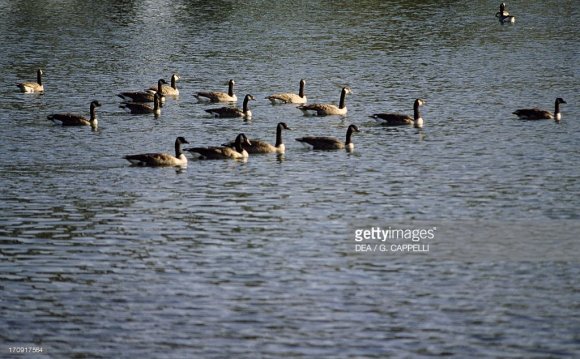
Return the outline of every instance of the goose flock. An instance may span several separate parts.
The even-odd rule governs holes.
[[[240,133],[235,140],[218,146],[182,148],[182,144],[188,144],[184,137],[177,137],[175,143],[175,155],[164,153],[147,153],[123,156],[133,165],[142,166],[186,166],[188,161],[184,152],[188,152],[195,159],[247,159],[250,154],[285,153],[285,146],[282,139],[282,131],[292,129],[284,122],[279,122],[276,127],[276,138],[274,146],[267,142],[255,139],[250,140],[244,133]],[[178,75],[172,74],[170,83],[160,78],[157,84],[142,91],[130,91],[122,92],[117,95],[123,100],[119,107],[127,110],[132,114],[152,114],[156,117],[160,115],[167,96],[178,97],[180,93],[177,87]],[[293,104],[307,116],[342,116],[347,115],[346,96],[353,91],[348,87],[342,87],[338,106],[330,103],[307,103],[305,88],[306,81],[301,78],[298,93],[278,93],[265,97],[273,104]],[[352,134],[361,132],[356,124],[349,124],[344,142],[334,137],[318,136],[308,136],[296,138],[298,142],[315,150],[353,150]],[[386,112],[369,115],[383,126],[412,126],[418,129],[423,128],[424,122],[420,112],[420,107],[426,104],[425,99],[414,99],[413,115]],[[62,113],[48,115],[47,119],[63,126],[90,126],[97,129],[98,124],[96,108],[102,106],[99,101],[95,100],[90,103],[90,118],[78,114]],[[257,99],[252,94],[245,94],[242,108],[228,106],[206,109],[205,111],[214,117],[225,118],[242,118],[249,121],[252,117],[252,112],[249,107],[249,102]],[[559,122],[562,117],[559,105],[567,103],[559,96],[555,101],[554,113],[537,108],[518,109],[512,113],[522,120],[533,120],[552,119]],[[234,90],[235,80],[229,79],[227,92],[209,91],[199,91],[192,95],[200,102],[236,104],[238,98]],[[23,82],[15,85],[24,93],[44,93],[44,87],[42,82],[43,70],[37,69],[37,82]],[[496,15],[501,23],[515,23],[515,17],[506,9],[506,4],[502,2]]]

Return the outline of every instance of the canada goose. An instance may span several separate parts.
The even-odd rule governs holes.
[[[68,114],[52,114],[46,117],[47,119],[52,121],[55,123],[60,123],[64,126],[90,126],[94,128],[98,127],[98,121],[96,115],[96,107],[100,107],[102,105],[97,101],[95,100],[90,103],[90,119],[87,120],[85,117],[80,115],[67,113]]]
[[[249,140],[251,143],[251,145],[246,144],[242,144],[243,148],[250,154],[278,153],[285,153],[285,146],[282,139],[282,130],[292,130],[283,122],[278,122],[276,130],[276,143],[274,146],[269,143],[268,142],[254,139]],[[224,145],[231,148],[235,147],[235,142],[233,141]]]
[[[210,160],[217,159],[244,159],[248,158],[248,152],[242,147],[245,145],[252,145],[243,132],[236,137],[234,148],[229,147],[225,146],[219,147],[198,147],[186,149],[189,152],[198,154],[198,159],[206,159]]]
[[[344,149],[351,150],[355,147],[351,140],[352,134],[354,132],[361,132],[355,124],[351,124],[348,128],[346,134],[346,142],[343,142],[334,137],[314,137],[310,136],[308,137],[296,138],[296,141],[310,145],[314,150],[329,150]]]
[[[537,108],[529,109],[519,109],[512,113],[519,117],[519,119],[526,120],[554,119],[556,121],[560,121],[561,117],[560,108],[560,104],[567,104],[562,98],[556,98],[555,103],[555,110],[553,114],[551,112],[543,110]]]
[[[340,103],[338,107],[334,105],[330,104],[318,104],[302,105],[297,108],[302,110],[305,115],[309,115],[310,114],[319,116],[336,115],[345,115],[347,112],[347,108],[345,103],[345,99],[346,95],[353,92],[347,87],[343,87],[341,91]]]
[[[173,74],[171,78],[171,85],[167,84],[164,80],[164,84],[162,87],[156,86],[158,87],[152,86],[146,91],[153,92],[161,90],[161,94],[166,95],[176,96],[179,95],[179,91],[177,88],[176,82],[180,79],[178,75],[177,74]]]
[[[502,23],[508,22],[510,23],[514,23],[515,21],[515,16],[510,15],[508,11],[506,9],[506,4],[502,2],[500,5],[500,11],[495,14],[495,15],[499,20]]]
[[[130,102],[124,102],[118,107],[124,108],[129,110],[131,114],[147,114],[152,113],[156,116],[160,116],[161,110],[160,97],[161,97],[157,91],[154,95],[154,106],[152,107],[146,103]]]
[[[388,126],[392,126],[407,125],[413,124],[415,128],[423,128],[423,120],[419,111],[419,107],[424,105],[426,102],[421,99],[416,99],[414,103],[414,116],[412,117],[408,115],[396,113],[381,113],[373,114],[371,117],[381,122],[381,124]]]
[[[272,104],[282,103],[285,104],[305,104],[307,101],[304,91],[305,84],[305,80],[303,78],[300,82],[300,86],[298,95],[294,93],[282,93],[274,94],[269,96],[265,98],[270,100]]]
[[[42,78],[43,72],[40,68],[37,71],[37,82],[25,82],[16,84],[17,87],[19,87],[21,92],[26,93],[30,93],[43,92],[44,90],[42,83]]]
[[[242,109],[235,107],[225,107],[210,109],[206,109],[205,111],[217,117],[224,118],[234,118],[241,117],[247,119],[251,119],[252,113],[249,107],[249,100],[255,100],[254,96],[247,94],[244,99]]]
[[[133,92],[123,92],[117,95],[117,96],[126,100],[129,99],[135,102],[155,102],[155,96],[154,98],[155,93],[161,93],[160,100],[160,106],[165,102],[165,97],[160,91],[167,82],[163,79],[159,79],[158,82],[157,90],[152,90]]]
[[[228,83],[228,93],[220,92],[198,92],[193,96],[200,101],[205,100],[212,102],[237,102],[237,97],[234,93],[234,86],[235,82],[232,78]]]
[[[187,166],[187,159],[183,152],[180,145],[190,143],[183,138],[185,137],[177,137],[175,143],[175,156],[165,153],[150,153],[124,156],[125,159],[129,161],[132,165],[147,166],[161,167],[162,166],[178,166],[183,167]]]

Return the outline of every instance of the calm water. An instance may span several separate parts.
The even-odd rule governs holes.
[[[375,1],[340,2],[160,1],[1,1],[0,108],[0,357],[24,357],[10,352],[10,347],[42,347],[43,353],[26,357],[63,357],[274,358],[283,357],[374,358],[427,356],[478,357],[580,357],[579,283],[580,153],[579,91],[580,7],[578,1],[536,1],[507,3],[517,23],[503,26],[494,18],[499,2]],[[122,155],[172,150],[175,137],[183,136],[195,145],[218,145],[240,133],[273,141],[276,123],[283,120],[294,130],[284,133],[288,152],[283,156],[253,156],[245,163],[230,161],[191,162],[186,170],[129,167]],[[169,99],[160,118],[129,115],[119,108],[118,91],[143,89],[174,73],[181,75],[179,99]],[[252,122],[212,119],[202,111],[212,105],[198,104],[191,93],[201,90],[225,90],[228,78],[236,79],[238,95],[255,95]],[[435,238],[413,243],[430,244],[428,253],[357,252],[356,244],[382,244],[377,238],[356,242],[356,229],[432,229]],[[263,97],[275,92],[297,91],[300,78],[305,78],[309,102],[337,102],[341,85],[352,86],[347,117],[307,118],[292,106],[271,106]],[[349,123],[359,124],[354,153],[305,151],[293,138],[306,135],[343,136]],[[424,129],[378,127],[367,115],[385,110],[410,113],[416,97],[426,98]],[[45,119],[48,114],[58,112],[86,113],[92,99],[101,101],[99,129],[57,127]],[[552,111],[555,97],[564,97],[563,121],[520,122],[510,113],[518,108],[538,106]],[[19,94],[13,83],[34,79],[37,67],[45,69],[45,95]]]

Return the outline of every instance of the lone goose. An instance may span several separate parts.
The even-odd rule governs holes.
[[[212,102],[237,102],[237,97],[234,93],[234,86],[235,82],[232,78],[228,83],[228,93],[220,92],[198,92],[193,96],[200,101],[205,100]]]
[[[302,110],[305,115],[315,115],[319,116],[336,115],[345,115],[347,112],[347,108],[345,102],[346,95],[353,92],[347,87],[343,87],[341,91],[340,102],[338,108],[336,105],[328,104],[318,104],[302,105],[297,108]]]
[[[266,99],[270,100],[272,104],[282,103],[285,104],[305,104],[307,101],[304,91],[305,83],[306,83],[304,79],[300,79],[300,86],[298,95],[294,93],[282,93],[274,94],[270,96],[266,97]]]
[[[515,21],[515,16],[509,15],[509,13],[506,9],[506,4],[502,2],[500,5],[500,11],[495,14],[495,15],[499,20],[502,23],[508,22],[510,23],[514,23]]]
[[[250,139],[251,145],[246,144],[242,144],[243,149],[244,149],[250,154],[280,153],[279,154],[285,153],[285,146],[282,140],[282,130],[292,130],[283,122],[278,122],[276,130],[276,143],[274,146],[269,143],[268,142],[254,139]],[[235,147],[235,142],[233,141],[224,145],[231,148]]]
[[[247,119],[251,119],[252,113],[249,107],[249,100],[255,100],[254,96],[247,94],[244,99],[242,109],[235,107],[225,107],[210,109],[205,109],[206,112],[211,114],[215,117],[226,118],[236,118],[241,117]]]
[[[413,124],[415,128],[423,128],[423,120],[419,111],[419,107],[424,105],[426,102],[421,99],[416,99],[414,103],[414,117],[405,114],[393,113],[381,113],[373,114],[371,117],[381,122],[381,124],[388,126],[392,126],[407,125]]]
[[[90,126],[95,129],[98,125],[98,121],[96,115],[96,107],[100,107],[101,105],[96,99],[90,103],[90,119],[87,120],[84,116],[75,114],[68,113],[64,114],[52,114],[47,116],[47,119],[52,121],[58,124],[59,122],[64,126]]]
[[[189,143],[182,137],[177,137],[175,143],[175,156],[165,153],[150,153],[124,156],[125,159],[129,161],[132,165],[160,167],[163,166],[176,166],[183,167],[187,166],[187,159],[181,148],[181,145]]]
[[[156,116],[159,116],[161,112],[161,103],[160,99],[161,97],[157,91],[154,95],[154,106],[152,107],[146,103],[130,102],[124,102],[118,107],[124,108],[129,110],[131,114],[147,114],[152,113]]]
[[[163,79],[159,79],[158,82],[157,90],[153,90],[134,92],[123,92],[117,95],[118,96],[124,99],[130,99],[135,102],[155,102],[155,96],[154,98],[155,92],[161,94],[160,99],[160,104],[163,104],[165,101],[165,97],[160,91],[167,82]]]
[[[37,82],[25,82],[16,84],[16,86],[20,88],[20,91],[24,93],[32,93],[43,92],[44,90],[42,83],[42,78],[43,72],[40,68],[37,71]]]
[[[348,128],[346,134],[346,142],[343,142],[334,137],[308,137],[296,138],[296,141],[310,145],[314,150],[333,150],[344,149],[351,150],[354,148],[354,144],[352,143],[351,139],[353,132],[361,132],[355,124],[351,124]]]
[[[248,152],[242,147],[245,145],[251,145],[251,143],[243,133],[242,133],[237,136],[235,141],[234,148],[229,147],[225,146],[219,147],[198,147],[186,149],[189,152],[198,154],[198,159],[206,159],[210,160],[219,159],[244,159],[248,158]]]
[[[536,108],[530,109],[519,109],[512,113],[516,115],[522,120],[530,120],[553,119],[556,121],[561,121],[560,104],[567,104],[562,98],[556,98],[555,103],[555,109],[554,114],[548,111]]]
[[[164,95],[178,96],[179,94],[179,90],[177,89],[176,82],[180,79],[178,75],[177,74],[173,74],[171,78],[171,85],[167,84],[164,80],[164,85],[160,88],[159,86],[155,87],[156,86],[152,86],[146,91],[150,92],[152,92],[159,91],[161,88],[161,94]]]

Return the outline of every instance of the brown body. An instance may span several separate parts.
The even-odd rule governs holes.
[[[297,138],[295,140],[309,145],[315,150],[330,150],[347,149],[352,150],[354,146],[351,137],[354,132],[361,132],[355,124],[351,124],[348,128],[346,134],[346,140],[347,141],[343,142],[334,137],[326,137],[322,136],[318,137],[312,136]]]
[[[244,118],[248,119],[251,118],[252,114],[251,110],[249,108],[249,100],[256,100],[251,94],[247,94],[244,99],[243,106],[241,109],[236,107],[225,107],[210,109],[206,109],[205,111],[217,117],[224,118]]]
[[[52,114],[46,117],[47,119],[52,121],[55,123],[59,123],[65,126],[88,126],[97,127],[96,107],[100,107],[101,105],[97,100],[91,102],[90,107],[90,118],[88,119],[81,115],[68,113],[62,114]]]
[[[20,91],[24,93],[32,93],[43,92],[44,88],[42,82],[42,78],[43,72],[40,68],[37,71],[37,82],[25,82],[16,84],[17,87],[19,87]]]
[[[234,148],[229,147],[225,146],[217,147],[199,147],[187,149],[185,150],[187,151],[198,154],[197,158],[200,159],[214,160],[217,159],[244,159],[248,157],[248,153],[244,150],[243,145],[246,144],[251,145],[247,138],[244,134],[239,134],[236,138]]]
[[[151,153],[132,155],[125,156],[124,158],[129,161],[132,165],[156,167],[178,166],[182,167],[187,165],[187,159],[181,149],[181,145],[188,143],[183,137],[178,137],[175,142],[175,156],[165,153]]]
[[[250,154],[280,153],[285,153],[285,146],[282,139],[282,130],[292,130],[283,122],[279,122],[276,128],[276,141],[275,145],[271,145],[271,144],[265,141],[254,139],[249,140],[251,144],[242,144],[243,149],[247,151]],[[235,141],[226,144],[225,146],[233,148],[235,147]]]
[[[347,113],[347,109],[345,101],[347,94],[351,93],[351,89],[344,87],[341,91],[341,95],[340,99],[339,106],[331,104],[316,104],[304,105],[297,107],[306,115],[313,114],[317,116],[340,115],[344,115]]]
[[[280,103],[287,104],[305,104],[307,101],[304,90],[305,86],[305,80],[302,79],[300,82],[299,92],[298,94],[292,93],[282,93],[274,94],[270,96],[266,97],[266,99],[270,100],[272,104]]]
[[[198,92],[193,96],[200,100],[204,100],[212,102],[237,102],[237,97],[234,92],[234,84],[235,84],[234,80],[229,80],[228,85],[228,93],[222,92]]]
[[[179,77],[177,74],[173,74],[171,78],[171,82],[172,83],[168,84],[167,83],[163,84],[161,88],[155,86],[151,86],[148,90],[150,92],[161,91],[161,94],[164,95],[176,96],[179,95],[179,91],[176,83],[178,79],[179,81]]]

